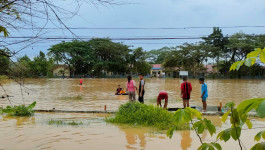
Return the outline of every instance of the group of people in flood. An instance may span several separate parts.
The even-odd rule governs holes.
[[[187,78],[185,75],[183,78],[183,84],[182,82],[180,90],[181,92],[180,94],[183,101],[183,106],[184,108],[189,107],[189,102],[191,95],[192,87],[191,82],[190,84],[187,80]],[[201,85],[201,98],[203,106],[203,111],[207,111],[206,110],[207,105],[206,100],[208,97],[208,92],[207,85],[204,81],[204,78],[199,78],[199,82]]]
[[[127,77],[126,88],[126,93],[118,84],[118,87],[115,94],[118,95],[128,95],[130,103],[131,102],[135,102],[136,100],[136,93],[138,96],[138,100],[140,103],[144,103],[145,85],[144,76],[143,74],[139,74],[139,78],[140,80],[138,88],[137,87],[135,82],[130,75]],[[187,81],[187,77],[185,75],[183,78],[183,82],[181,85],[180,90],[180,94],[183,101],[183,106],[184,108],[189,107],[189,101],[191,96],[192,88],[192,84]],[[208,92],[207,85],[204,81],[204,78],[199,78],[199,82],[201,85],[201,97],[203,108],[204,109],[201,111],[206,111],[207,106],[207,102],[206,101],[208,97]],[[157,105],[158,107],[162,107],[162,103],[161,105],[162,100],[165,100],[163,109],[167,109],[168,103],[168,93],[165,91],[160,91],[157,97]]]

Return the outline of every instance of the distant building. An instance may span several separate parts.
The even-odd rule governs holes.
[[[70,77],[70,71],[69,66],[65,65],[57,65],[50,70],[53,72],[53,76],[56,77]]]
[[[153,77],[159,77],[160,78],[165,77],[165,70],[162,66],[161,64],[153,64],[150,72],[150,76]]]
[[[206,70],[206,72],[210,74],[214,73],[218,73],[218,70],[216,65],[209,64],[204,66]]]

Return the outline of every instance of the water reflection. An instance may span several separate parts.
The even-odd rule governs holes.
[[[125,131],[127,143],[126,148],[129,149],[137,149],[138,146],[136,145],[139,145],[141,149],[145,149],[146,143],[146,133],[147,131],[141,128],[136,128],[126,127],[128,128],[123,127],[119,127],[124,133]],[[138,142],[139,140],[139,144]]]
[[[19,117],[13,116],[3,115],[2,118],[3,121],[16,120],[16,126],[27,125],[34,125],[36,124],[35,119],[35,117]]]
[[[190,146],[191,148],[192,138],[190,136],[190,131],[188,130],[184,130],[186,131],[182,131],[180,132],[181,136],[181,144],[182,150],[187,150]]]

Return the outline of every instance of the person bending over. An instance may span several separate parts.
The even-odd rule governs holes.
[[[168,93],[164,91],[161,91],[158,96],[157,99],[157,106],[158,106],[162,107],[161,102],[163,99],[165,100],[164,107],[162,108],[167,109],[168,101]]]

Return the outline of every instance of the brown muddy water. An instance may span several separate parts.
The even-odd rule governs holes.
[[[179,131],[175,133],[172,139],[166,138],[166,131],[161,131],[150,128],[137,127],[109,124],[104,121],[106,114],[87,114],[65,113],[37,113],[32,117],[14,117],[0,116],[0,150],[36,150],[40,149],[63,150],[81,150],[85,149],[94,150],[141,150],[158,150],[162,149],[167,150],[192,150],[197,149],[200,145],[199,141],[194,131]],[[80,79],[28,79],[25,83],[26,88],[22,88],[11,80],[1,80],[6,92],[10,97],[11,102],[16,105],[24,103],[28,104],[37,101],[36,109],[80,110],[103,110],[105,105],[107,105],[107,110],[117,110],[120,104],[127,103],[128,96],[115,96],[114,93],[118,84],[125,88],[126,79],[83,79],[83,86],[78,85]],[[243,100],[256,97],[265,97],[265,80],[207,80],[209,94],[208,105],[218,105],[220,101],[226,102],[233,101],[237,104]],[[147,104],[154,104],[159,91],[166,90],[169,94],[169,107],[182,107],[180,96],[180,85],[181,81],[178,79],[146,79],[146,93],[145,98]],[[254,137],[257,133],[265,128],[264,120],[253,119],[254,127],[250,130],[246,129],[242,131],[242,140],[247,150],[255,144]],[[190,101],[192,105],[201,105],[200,96],[200,86],[197,80],[190,80],[193,86],[192,96]],[[207,119],[211,119],[217,128],[217,133],[224,129],[229,128],[230,124],[222,124],[219,116],[211,117]],[[83,124],[78,126],[49,124],[50,120],[77,121],[83,122]],[[228,143],[220,142],[224,150],[239,149],[238,143],[231,139]],[[216,138],[216,134],[212,137],[206,132],[201,135],[204,142],[213,142]],[[0,99],[0,106],[5,106],[9,105],[8,99]],[[4,91],[1,88],[0,95],[4,95]],[[136,79],[136,83],[140,82]]]
[[[53,109],[53,108],[61,110],[104,110],[104,105],[106,105],[108,110],[117,110],[120,105],[127,102],[128,96],[124,95],[120,96],[113,95],[119,83],[124,89],[125,85],[126,79],[83,79],[83,86],[78,85],[80,79],[29,79],[25,81],[25,88],[22,88],[22,93],[19,85],[15,82],[11,80],[1,80],[8,95],[11,95],[10,100],[17,105],[23,103],[22,96],[27,104],[37,100],[36,109]],[[233,101],[237,104],[243,100],[258,97],[265,97],[265,80],[238,80],[235,79],[231,80],[206,80],[209,96],[207,100],[208,105],[218,105],[221,100],[224,103],[231,101]],[[158,95],[159,91],[164,90],[169,93],[169,107],[182,107],[182,101],[180,97],[180,88],[181,80],[177,79],[154,79],[146,79],[146,87],[145,102],[149,104],[155,104],[157,95]],[[190,101],[191,105],[201,105],[200,94],[200,85],[197,80],[189,80],[192,84],[193,88]],[[6,99],[1,99],[0,107],[3,106],[10,105]],[[4,93],[1,88],[0,92],[0,96],[5,94]],[[140,80],[136,79],[137,86],[139,81]]]
[[[32,117],[14,117],[0,116],[0,149],[9,150],[37,150],[41,149],[58,150],[136,150],[162,150],[160,149],[169,150],[196,150],[200,145],[199,140],[196,136],[195,132],[191,131],[176,131],[170,140],[166,135],[166,131],[161,131],[150,128],[127,126],[129,125],[118,125],[108,124],[104,121],[105,117],[105,114],[97,114],[53,113],[37,113]],[[252,119],[254,129],[248,130],[245,129],[241,132],[243,145],[248,149],[255,144],[254,139],[254,135],[264,128],[264,122]],[[84,123],[78,126],[49,124],[50,119],[51,120],[77,121],[76,122],[82,121]],[[217,129],[217,133],[224,129],[229,127],[229,124],[222,124],[220,118],[221,117],[206,117],[213,121]],[[239,148],[238,144],[232,139],[226,143],[218,141],[222,146],[224,150],[238,150]],[[208,132],[203,132],[202,136],[203,142],[212,142],[216,140],[216,134],[212,138]]]

